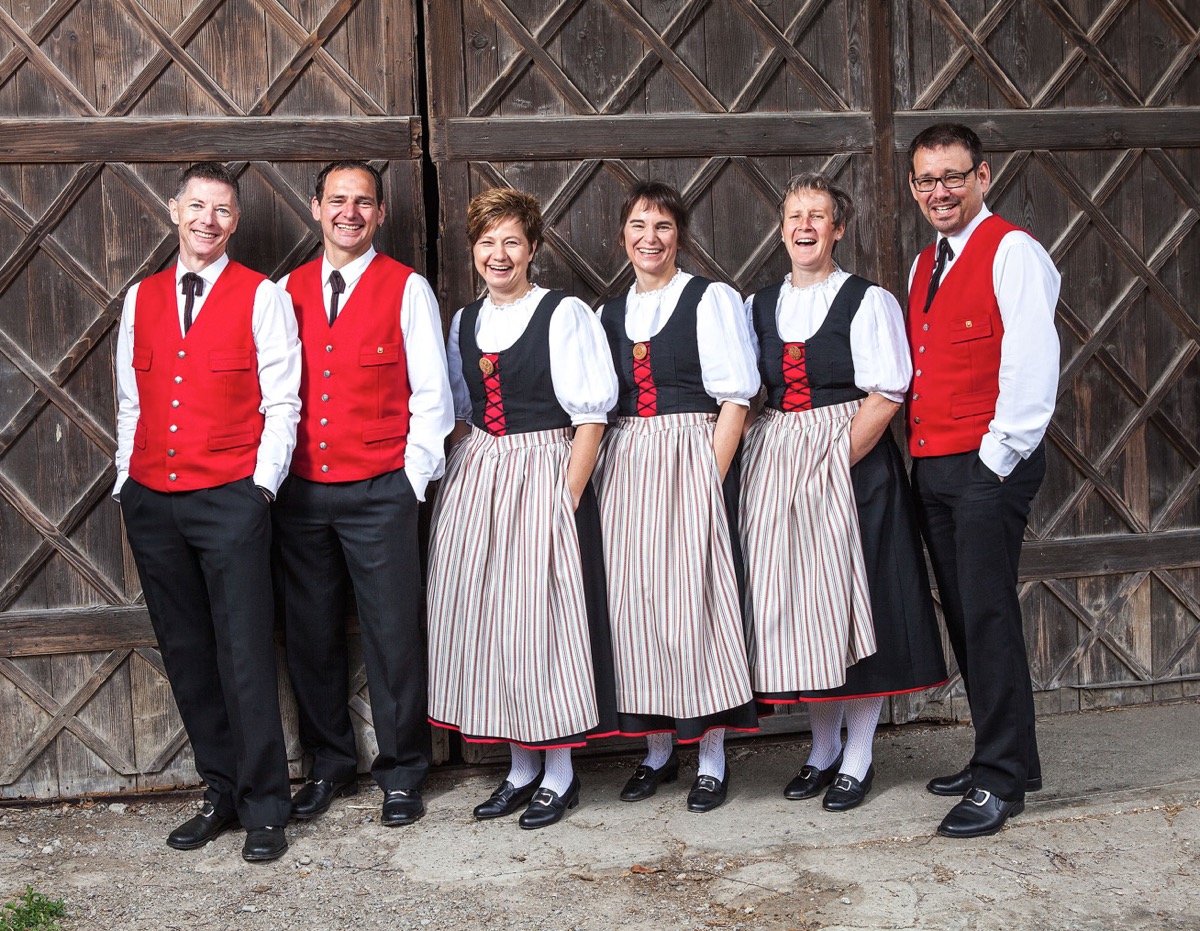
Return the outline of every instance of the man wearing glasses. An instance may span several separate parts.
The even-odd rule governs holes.
[[[910,144],[910,189],[938,239],[918,256],[910,274],[908,325],[914,372],[909,398],[907,428],[920,521],[934,570],[949,636],[966,691],[975,729],[974,755],[961,772],[931,780],[927,787],[932,794],[962,797],[937,828],[944,837],[966,838],[993,834],[1024,808],[1024,795],[1043,786],[1035,733],[1033,698],[1017,586],[1019,556],[1030,507],[1046,471],[1043,438],[1055,405],[1059,366],[1059,343],[1053,320],[1061,279],[1045,249],[1027,233],[990,212],[982,200],[992,177],[977,134],[962,124],[938,124],[921,131]]]

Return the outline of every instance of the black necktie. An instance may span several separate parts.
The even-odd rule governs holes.
[[[330,302],[329,321],[331,326],[335,321],[338,314],[340,296],[344,291],[346,286],[343,277],[337,270],[332,270],[329,276],[329,282],[332,293]]]
[[[949,245],[948,240],[944,238],[938,243],[936,262],[932,277],[929,284],[926,301],[922,312],[928,312],[939,287],[947,262],[954,257],[953,251]]]
[[[195,297],[203,295],[204,289],[204,280],[197,274],[188,272],[181,278],[181,290],[185,297],[184,314],[184,334],[186,335],[193,323],[193,314]]]

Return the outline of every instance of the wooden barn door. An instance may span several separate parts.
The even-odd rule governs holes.
[[[899,148],[935,119],[957,118],[977,128],[990,155],[994,184],[987,200],[998,213],[1031,230],[1050,252],[1063,276],[1057,323],[1063,350],[1058,405],[1047,439],[1049,474],[1033,508],[1022,565],[1022,596],[1034,683],[1042,711],[1073,710],[1200,695],[1200,279],[1200,15],[1195,4],[1172,0],[1006,0],[996,3],[905,0],[893,4],[894,134]],[[932,238],[914,208],[905,203],[898,228],[905,255]],[[953,717],[968,714],[961,697],[950,701]],[[908,168],[898,156],[897,177]]]
[[[464,208],[472,193],[509,183],[541,198],[550,227],[536,265],[537,280],[595,302],[628,288],[632,276],[618,241],[617,214],[624,187],[635,178],[655,177],[676,183],[692,206],[697,244],[682,261],[687,269],[729,281],[745,293],[783,275],[788,264],[777,233],[776,193],[790,173],[807,167],[827,170],[852,192],[861,213],[837,255],[840,263],[902,294],[911,260],[932,237],[908,192],[904,151],[916,131],[941,119],[962,119],[982,133],[996,176],[990,203],[1046,243],[1065,276],[1058,322],[1063,344],[1059,408],[1049,434],[1050,474],[1033,513],[1022,571],[1029,644],[1041,709],[1053,711],[1194,695],[1200,692],[1200,418],[1198,194],[1200,171],[1200,22],[1181,0],[784,0],[427,0],[431,151],[438,171],[442,218],[439,281],[448,314],[478,290],[465,240]],[[892,700],[893,720],[968,716],[958,679],[936,693]]]
[[[123,293],[131,283],[172,263],[177,239],[165,207],[184,163],[217,158],[239,171],[244,210],[230,253],[274,278],[315,254],[320,240],[307,206],[319,162],[350,156],[371,158],[386,172],[392,209],[382,246],[424,267],[422,178],[414,74],[415,16],[409,0],[184,0],[39,0],[0,6],[0,797],[49,797],[174,785],[194,780],[187,746],[152,637],[116,504],[112,500],[115,409],[112,353]],[[355,696],[360,722],[369,715],[363,696]]]

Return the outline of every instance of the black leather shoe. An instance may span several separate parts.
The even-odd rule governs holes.
[[[986,790],[972,787],[963,798],[946,816],[936,830],[939,835],[952,838],[973,838],[995,834],[1003,827],[1008,818],[1021,813],[1025,808],[1023,800],[1012,802],[1004,801]]]
[[[957,773],[934,778],[926,786],[928,792],[940,796],[959,797],[972,787],[972,774],[969,766]],[[1029,777],[1026,784],[1026,792],[1038,792],[1043,788],[1043,781],[1041,775]]]
[[[678,779],[679,767],[679,759],[675,750],[661,768],[654,768],[644,764],[639,764],[620,792],[620,799],[629,802],[647,799],[655,794],[659,785],[671,783]]]
[[[391,827],[405,825],[413,823],[420,819],[426,811],[419,789],[400,789],[385,792],[385,797],[382,809],[381,823],[385,826]]]
[[[825,810],[838,812],[853,809],[863,802],[872,785],[875,773],[875,769],[872,763],[861,781],[847,774],[839,773],[829,787],[824,797],[822,805]]]
[[[356,778],[345,781],[323,780],[310,780],[303,785],[292,799],[291,808],[291,818],[301,820],[314,819],[328,810],[334,798],[351,796],[356,794],[358,790]]]
[[[726,801],[731,772],[727,766],[724,779],[718,780],[712,775],[701,775],[697,777],[687,797],[687,809],[692,812],[702,813],[710,811],[718,807]]]
[[[536,790],[528,807],[519,819],[519,826],[523,829],[532,830],[552,825],[562,819],[568,809],[576,807],[579,803],[580,783],[576,775],[563,796],[551,790],[543,787]]]
[[[237,816],[232,814],[227,816],[218,815],[211,803],[206,802],[199,813],[185,822],[170,833],[166,841],[167,845],[178,850],[189,850],[201,847],[213,840],[230,827],[238,824]]]
[[[282,856],[289,849],[284,826],[265,826],[248,830],[242,853],[243,859],[250,862],[260,862],[273,860]]]
[[[519,808],[528,804],[536,792],[544,773],[540,773],[525,786],[515,787],[506,778],[487,800],[475,807],[473,814],[477,820],[488,820],[503,817],[511,814]]]
[[[807,764],[803,766],[799,772],[787,785],[784,790],[784,797],[791,800],[801,800],[814,797],[823,789],[830,784],[838,773],[844,756],[840,753],[834,762],[827,769],[821,769]]]

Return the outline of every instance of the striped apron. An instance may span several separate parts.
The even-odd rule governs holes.
[[[428,630],[430,677],[429,715],[433,721],[478,738],[537,744],[583,733],[597,726],[598,718],[579,541],[567,477],[571,430],[562,428],[496,437],[473,427],[469,436],[451,450],[433,518],[429,559]]]
[[[862,403],[857,400],[794,413],[765,408],[751,427],[745,440],[740,508],[741,533],[746,567],[746,609],[754,634],[750,657],[754,692],[762,694],[836,688],[846,681],[846,668],[877,650],[858,516],[850,472],[850,421]]]
[[[676,719],[699,718],[746,704],[751,698],[738,592],[721,483],[712,444],[716,414],[684,413],[645,417],[621,417],[605,436],[593,477],[599,499],[615,664],[618,709],[622,714],[663,716]]]

